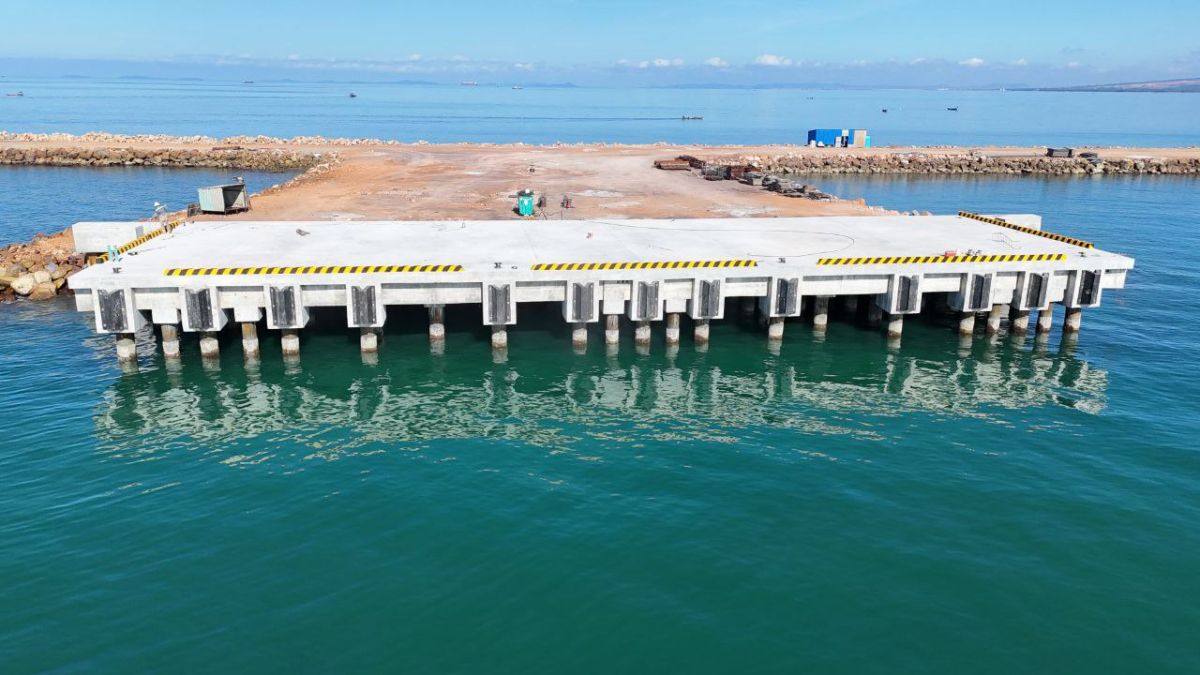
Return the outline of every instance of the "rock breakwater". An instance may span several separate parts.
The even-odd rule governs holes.
[[[715,163],[730,165],[751,165],[766,173],[789,174],[882,174],[951,175],[961,174],[1059,176],[1110,175],[1200,175],[1200,158],[1117,158],[1106,160],[1102,153],[1095,161],[1084,158],[1060,158],[974,154],[931,154],[925,153],[867,154],[826,154],[797,153],[774,155],[748,155],[715,159]]]
[[[0,165],[29,165],[94,167],[135,166],[189,168],[199,167],[270,171],[305,170],[330,160],[329,156],[309,152],[281,149],[215,148],[154,148],[120,147],[87,148],[73,147],[0,148]]]
[[[12,245],[0,250],[0,301],[10,301],[20,297],[36,300],[44,300],[52,298],[68,289],[68,277],[84,267],[85,262],[82,256],[74,252],[73,241],[69,230],[52,235],[36,235],[30,243]]]

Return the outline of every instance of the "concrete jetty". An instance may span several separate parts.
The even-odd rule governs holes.
[[[119,359],[133,359],[132,334],[148,324],[159,324],[168,354],[178,354],[178,331],[200,333],[205,357],[218,354],[217,334],[230,322],[241,323],[247,357],[259,354],[259,324],[278,334],[287,356],[299,355],[299,335],[314,308],[342,307],[348,329],[360,333],[363,352],[380,350],[379,331],[388,319],[388,307],[410,305],[428,308],[430,342],[444,342],[443,310],[448,305],[477,305],[481,323],[492,327],[492,347],[504,351],[523,303],[560,303],[576,348],[586,348],[588,324],[604,324],[606,345],[619,342],[620,315],[633,323],[636,344],[646,346],[661,323],[671,344],[679,340],[681,314],[691,317],[696,344],[708,342],[710,322],[724,319],[728,299],[734,314],[757,314],[770,341],[784,340],[785,319],[799,316],[807,304],[817,331],[825,331],[830,308],[865,307],[868,319],[899,339],[905,317],[920,313],[931,297],[959,316],[958,331],[973,335],[977,323],[994,334],[1004,313],[1012,316],[1012,332],[1027,330],[1030,311],[1036,314],[1038,333],[1049,331],[1054,304],[1067,307],[1066,332],[1079,331],[1082,309],[1099,306],[1104,291],[1122,288],[1133,259],[1098,249],[1089,242],[1042,231],[1038,216],[981,216],[965,212],[958,215],[654,220],[387,221],[383,222],[210,221],[181,223],[138,235],[138,243],[116,258],[87,268],[71,278],[78,310],[93,313],[97,332],[117,335]],[[138,233],[135,227],[80,222],[76,240],[95,241],[95,231]]]

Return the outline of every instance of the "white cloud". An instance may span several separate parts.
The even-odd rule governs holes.
[[[664,58],[657,58],[652,60],[645,60],[638,63],[638,67],[643,69],[652,67],[656,68],[679,67],[684,65],[684,61],[679,58],[668,59]]]
[[[1020,58],[1012,62],[1012,65],[1021,67],[1026,66],[1030,63],[1024,58]]]
[[[976,57],[972,57],[964,60],[959,61],[959,65],[970,67],[978,67],[982,66],[986,63],[983,58]]]
[[[754,59],[754,64],[762,66],[788,66],[792,65],[792,59],[772,54],[762,54]]]
[[[422,59],[422,55],[418,53],[414,53],[409,55],[408,60],[411,61],[419,61]]]
[[[535,69],[534,65],[530,63],[517,62],[513,64],[513,68],[520,70],[531,71]]]
[[[1083,65],[1077,61],[1071,61],[1066,64],[1066,68],[1073,69],[1079,68]]]
[[[704,64],[714,67],[723,68],[728,66],[730,64],[724,60],[720,57],[715,56],[709,58],[704,61]]]

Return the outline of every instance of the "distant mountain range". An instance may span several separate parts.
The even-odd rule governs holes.
[[[1143,92],[1166,93],[1200,93],[1200,77],[1191,79],[1181,79],[1109,84],[1066,87],[1042,87],[1025,89],[1035,91],[1093,92]]]

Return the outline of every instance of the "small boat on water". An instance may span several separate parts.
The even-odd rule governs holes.
[[[349,94],[349,98],[357,98],[357,94],[354,92],[350,92]]]
[[[473,87],[478,86],[478,81],[468,80],[460,82],[461,87],[462,86],[468,86]]]
[[[11,97],[23,97],[24,95],[23,91],[16,91],[18,92],[14,92],[6,93],[6,96]]]
[[[520,85],[515,85],[511,87],[514,90],[523,90],[524,87]]]
[[[694,116],[685,115],[681,117],[681,120],[686,121],[701,121],[704,119],[703,116],[696,115]]]
[[[883,108],[882,111],[882,113],[888,113],[888,109],[887,108]]]
[[[948,111],[952,111],[956,112],[960,109],[957,107],[947,107],[946,110]]]

